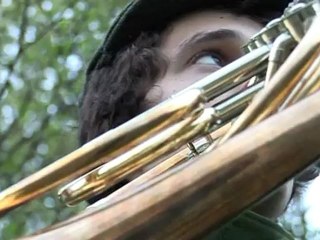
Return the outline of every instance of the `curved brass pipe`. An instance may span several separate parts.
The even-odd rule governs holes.
[[[60,239],[77,240],[80,235],[82,239],[190,239],[198,239],[206,233],[242,211],[257,200],[283,183],[316,160],[320,153],[319,147],[320,143],[320,110],[319,106],[320,92],[310,97],[234,137],[216,149],[192,162],[178,167],[136,189],[131,189],[131,194],[118,201],[108,201],[95,208],[87,210],[81,214],[64,222],[48,228],[32,236],[25,238],[31,240],[49,240]]]
[[[193,124],[190,120],[183,124],[178,122],[179,126],[178,130],[168,129],[156,135],[151,139],[113,160],[91,171],[80,178],[60,189],[58,194],[64,203],[71,206],[102,192],[111,187],[122,179],[126,177],[145,166],[149,165],[161,157],[166,155],[189,142],[193,141],[195,137],[206,134],[210,134],[209,129],[216,129],[239,115],[249,104],[255,94],[263,88],[264,82],[261,82],[254,85],[225,101],[204,111],[212,111],[210,119],[206,119],[208,126],[201,124],[204,127],[199,128],[200,124],[196,119]],[[189,138],[184,137],[182,142],[181,136],[189,135]],[[198,130],[194,131],[195,125]],[[184,156],[181,161],[185,158]]]
[[[40,196],[56,187],[73,179],[111,160],[156,134],[173,124],[178,122],[185,117],[191,114],[200,114],[206,100],[217,94],[213,90],[222,92],[247,80],[257,71],[256,67],[261,65],[267,58],[269,52],[269,48],[265,46],[250,53],[242,57],[221,70],[214,73],[195,84],[195,88],[190,89],[182,92],[120,126],[104,134],[71,153],[53,163],[30,176],[24,179],[0,193],[0,215],[4,214],[9,210]]]
[[[170,100],[158,105],[156,109],[152,109],[120,126],[116,129],[108,132],[104,134],[71,153],[12,186],[0,193],[0,215],[4,214],[8,211],[49,191],[61,184],[81,175],[98,166],[110,160],[137,145],[156,133],[177,122],[188,115],[191,117],[195,117],[201,113],[201,108],[204,102],[200,91],[195,89],[176,97],[175,101]]]
[[[250,125],[260,122],[278,110],[278,109],[299,81],[300,81],[312,64],[320,54],[320,35],[318,34],[318,30],[320,23],[320,17],[316,17],[305,36],[300,42],[285,62],[274,75],[269,85],[257,96],[255,101],[249,106],[233,125],[229,131],[219,142],[221,144],[234,135],[238,133]]]
[[[39,239],[74,238],[68,233],[73,231],[85,238],[134,238],[149,237],[155,239],[193,238],[202,235],[210,228],[218,226],[272,190],[312,162],[319,155],[320,111],[319,105],[320,93],[316,93],[291,106],[295,102],[319,89],[320,36],[317,30],[320,23],[320,17],[310,14],[320,4],[317,0],[287,12],[281,19],[288,31],[297,40],[298,45],[277,71],[272,73],[270,84],[258,95],[217,144],[208,148],[197,160],[177,165],[181,160],[172,158],[164,168],[153,172],[155,178],[150,179],[153,175],[144,175],[149,181],[132,186],[130,194],[120,199],[115,197],[101,207],[95,208],[63,223],[57,225],[40,235],[34,237]],[[62,183],[78,176],[106,163],[98,171],[99,189],[95,184],[95,191],[99,191],[108,184],[113,183],[116,178],[125,176],[125,172],[133,173],[143,167],[143,163],[160,158],[162,154],[174,150],[206,134],[215,127],[218,111],[224,112],[225,101],[214,108],[205,108],[206,102],[253,77],[261,77],[261,73],[265,73],[275,31],[272,32],[266,40],[257,34],[252,44],[256,48],[246,55],[174,96],[167,101],[94,140],[86,145],[4,191],[0,195],[0,215],[52,189]],[[226,118],[234,118],[232,114],[247,103],[242,99],[252,100],[244,97],[232,105],[230,112],[226,111]],[[298,29],[293,29],[297,19],[313,19],[312,23],[305,35],[304,24],[298,24]],[[161,232],[155,230],[154,225],[162,226]],[[243,133],[233,136],[249,126],[251,127]],[[285,111],[269,118],[280,109]],[[132,161],[126,162],[128,154],[132,156]],[[251,187],[243,192],[233,190]],[[148,156],[151,151],[155,156]],[[285,161],[290,158],[290,165]]]

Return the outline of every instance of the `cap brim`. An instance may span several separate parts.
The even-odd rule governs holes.
[[[117,18],[107,34],[103,44],[96,53],[89,66],[87,72],[88,74],[95,69],[98,61],[103,53],[107,53],[112,58],[119,51],[131,43],[143,32],[160,32],[171,22],[180,16],[189,12],[211,7],[217,9],[225,9],[239,11],[238,7],[246,1],[244,0],[137,0],[131,2],[121,13]],[[292,0],[253,0],[248,5],[246,11],[253,13],[257,16],[263,16],[267,10],[269,12],[282,12]]]

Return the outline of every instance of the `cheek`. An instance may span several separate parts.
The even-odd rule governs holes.
[[[167,99],[172,95],[177,93],[193,84],[207,76],[219,69],[216,65],[215,67],[208,65],[195,65],[188,68],[183,71],[178,73],[174,73],[170,72],[166,74],[164,78],[160,79],[148,92],[146,95],[145,100],[148,108],[152,107],[163,101]]]
[[[188,87],[193,84],[209,75],[219,69],[219,67],[215,67],[203,65],[199,65],[197,66],[195,65],[179,73],[174,73],[168,74],[161,80],[158,83],[162,90],[162,100],[166,99],[172,95]]]

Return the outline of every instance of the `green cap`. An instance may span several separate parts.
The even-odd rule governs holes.
[[[284,10],[292,0],[134,0],[120,13],[111,27],[106,36],[102,45],[95,54],[88,67],[87,72],[88,76],[94,69],[99,69],[106,64],[111,64],[115,55],[124,48],[134,42],[139,35],[143,32],[160,32],[171,22],[185,14],[202,9],[216,9],[232,11],[236,13],[247,14],[253,17],[257,17],[262,23],[266,23],[271,20],[270,16],[275,18],[281,15]]]

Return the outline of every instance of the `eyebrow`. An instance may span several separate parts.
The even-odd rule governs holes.
[[[241,39],[241,36],[239,32],[228,29],[218,29],[220,30],[205,32],[201,32],[197,33],[188,39],[185,40],[179,44],[178,48],[178,52],[182,52],[187,48],[189,48],[195,45],[210,41],[217,40],[221,40],[229,38],[234,39]]]

